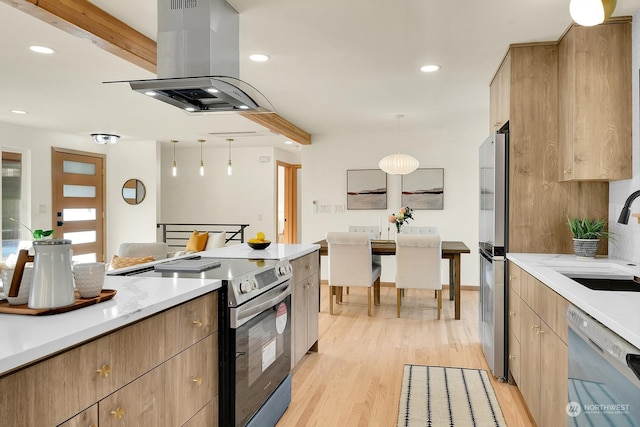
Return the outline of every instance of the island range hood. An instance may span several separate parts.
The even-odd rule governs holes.
[[[233,112],[274,112],[273,107],[259,91],[247,83],[239,79],[239,16],[237,11],[224,0],[158,0],[157,71],[158,79],[128,81],[132,89],[145,95],[172,105],[190,113]]]

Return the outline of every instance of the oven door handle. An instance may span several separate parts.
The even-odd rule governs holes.
[[[262,295],[257,297],[242,305],[231,309],[230,324],[231,328],[236,329],[252,319],[264,311],[274,306],[285,299],[291,294],[291,288],[290,281],[288,281],[283,284]]]

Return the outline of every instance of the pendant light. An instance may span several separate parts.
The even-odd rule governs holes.
[[[200,144],[200,176],[204,176],[204,169],[203,154],[202,149],[203,151],[203,143],[206,141],[202,139],[197,140]]]
[[[405,175],[411,173],[417,169],[419,165],[419,161],[415,158],[406,154],[396,153],[398,154],[392,154],[385,157],[379,162],[379,168],[388,174],[395,175]],[[400,140],[400,121],[405,115],[397,115],[398,123],[398,136],[396,145],[398,145]]]
[[[172,175],[173,177],[177,176],[177,166],[175,152],[176,145],[178,142],[178,140],[171,140],[171,142],[173,145],[173,154],[172,171]]]
[[[231,142],[234,140],[230,138],[227,139],[227,140],[229,148],[228,166],[227,169],[227,175],[230,176],[232,175],[232,169],[231,150]]]
[[[584,26],[592,26],[600,24],[610,17],[615,9],[616,5],[616,0],[571,0],[569,8],[572,19],[578,24]]]

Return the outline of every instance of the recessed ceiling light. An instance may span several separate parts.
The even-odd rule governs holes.
[[[241,105],[237,108],[245,110],[248,109],[249,109],[249,107],[245,105]]]
[[[293,142],[289,140],[284,141],[284,143],[288,145],[294,144],[293,143]]]
[[[193,107],[186,107],[185,110],[191,112],[193,112],[197,110]]]
[[[156,96],[158,93],[156,91],[150,90],[145,92],[145,95],[152,96]]]
[[[12,113],[17,114],[27,114],[27,112],[23,110],[19,110],[13,109],[15,110],[10,110]]]
[[[51,48],[43,46],[35,45],[28,47],[34,52],[44,54],[53,54],[55,51]]]
[[[264,62],[268,61],[270,57],[268,55],[264,54],[251,54],[249,58],[253,61],[258,62]]]
[[[423,72],[433,72],[438,71],[441,67],[438,65],[426,65],[424,66],[423,66],[419,69]]]
[[[212,87],[205,90],[208,92],[214,94],[219,92],[220,91],[216,89]]]

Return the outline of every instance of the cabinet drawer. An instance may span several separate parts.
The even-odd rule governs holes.
[[[112,394],[98,403],[99,421],[100,427],[119,427],[124,425],[139,426],[164,426],[165,398],[164,393],[165,365],[156,368]]]
[[[532,308],[534,312],[539,313],[539,281],[534,277],[528,273],[523,270],[521,276],[521,297],[522,301]]]
[[[516,338],[514,334],[509,334],[509,347],[508,358],[509,370],[516,384],[520,384],[520,374],[521,364],[520,360],[521,346],[520,342],[518,338]]]
[[[520,341],[521,329],[521,307],[520,309],[521,300],[519,296],[512,290],[509,291],[509,331]]]
[[[57,427],[98,427],[98,406],[99,405],[95,404],[80,413],[72,418],[61,424]]]
[[[522,269],[512,262],[510,261],[508,264],[508,273],[509,289],[514,291],[517,295],[521,295],[521,282],[523,271]]]
[[[306,255],[297,259],[291,261],[293,268],[293,279],[296,283],[318,272],[319,266],[319,250],[314,252]]]
[[[213,427],[218,426],[218,402],[217,398],[211,400],[208,404],[189,420],[183,427]]]
[[[217,330],[217,291],[185,303],[179,306],[169,310],[165,314],[165,337],[167,352],[166,354],[167,358],[175,355]]]
[[[218,334],[214,333],[166,362],[165,395],[168,403],[174,403],[179,402],[179,404],[167,404],[166,425],[178,426],[183,424],[217,395],[218,385],[218,367],[217,340]]]

